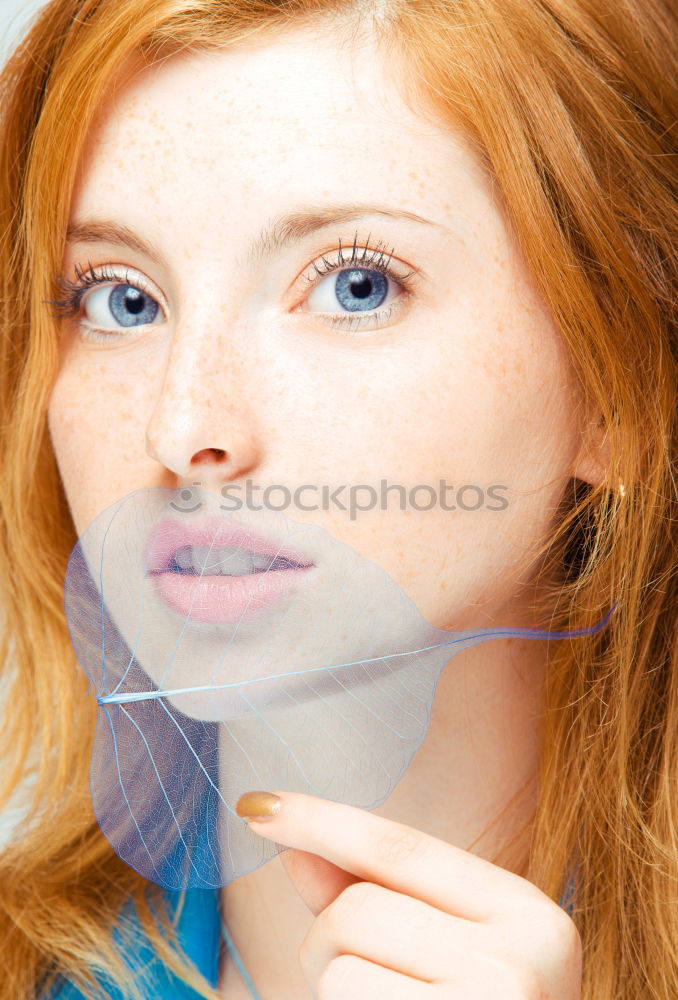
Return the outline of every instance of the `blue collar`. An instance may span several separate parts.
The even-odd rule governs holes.
[[[186,891],[184,903],[177,925],[178,940],[183,950],[214,989],[218,986],[221,924],[220,915],[220,889],[193,889]],[[165,966],[139,928],[139,946],[127,959],[135,971],[135,979],[147,1000],[198,1000],[199,995],[175,977]],[[40,1000],[86,1000],[85,996],[69,982],[61,978],[48,993],[39,993]],[[130,899],[123,908],[120,919],[133,922],[138,927],[139,920],[134,903]],[[109,1000],[123,1000],[122,993],[105,979],[99,979]],[[170,914],[174,915],[180,899],[180,892],[165,892]],[[114,936],[119,944],[119,933],[114,929]]]
[[[186,891],[184,904],[177,927],[178,939],[184,951],[192,960],[211,986],[218,987],[221,925],[220,896],[221,889],[195,889]],[[181,894],[166,892],[173,913]],[[183,997],[184,993],[175,992],[180,984],[175,980],[174,992],[167,993],[168,997]],[[182,985],[186,997],[193,997],[195,992]],[[163,995],[157,993],[150,994],[158,998]]]

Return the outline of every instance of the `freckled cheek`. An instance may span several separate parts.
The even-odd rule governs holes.
[[[495,379],[478,380],[474,377],[473,356],[460,350],[458,327],[451,321],[439,328],[429,327],[423,336],[414,336],[411,350],[371,357],[363,369],[352,371],[350,380],[335,379],[318,400],[314,419],[310,424],[314,432],[330,442],[334,463],[365,467],[377,475],[397,475],[407,481],[416,482],[428,476],[451,473],[454,467],[460,472],[481,459],[484,447],[489,446],[497,433],[489,416],[495,413],[497,390]]]
[[[381,477],[395,477],[404,481],[417,481],[428,471],[442,471],[446,466],[459,422],[452,419],[455,409],[449,402],[450,392],[443,379],[436,382],[430,377],[413,381],[410,372],[388,369],[387,378],[356,380],[361,389],[356,393],[354,383],[344,391],[336,385],[317,399],[312,420],[300,421],[294,413],[289,414],[289,426],[295,428],[296,451],[308,457],[315,454],[317,462],[336,472],[341,469],[343,477],[354,475],[363,481]],[[289,448],[290,434],[286,432],[280,436],[280,449]]]
[[[139,441],[143,453],[146,408],[148,401],[142,387],[136,387],[105,373],[74,364],[63,367],[54,385],[48,407],[48,425],[56,459],[75,520],[80,521],[79,512],[94,506],[94,496],[111,496],[111,485],[119,480],[121,471],[139,451]]]

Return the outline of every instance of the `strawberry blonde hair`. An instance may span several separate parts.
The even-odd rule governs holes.
[[[369,26],[390,58],[401,57],[403,94],[415,111],[462,129],[492,177],[534,279],[557,324],[586,398],[602,421],[610,453],[606,481],[596,487],[571,479],[543,550],[548,591],[534,618],[555,629],[588,628],[620,601],[605,630],[588,638],[551,644],[544,688],[538,799],[529,835],[526,877],[557,901],[573,865],[577,878],[573,914],[584,944],[583,1000],[667,1000],[678,995],[678,706],[676,491],[676,259],[678,22],[671,0],[390,0],[379,5],[340,0],[50,0],[0,75],[0,424],[2,603],[0,677],[6,709],[0,736],[0,811],[24,796],[25,817],[0,857],[0,1000],[31,998],[58,973],[96,997],[95,970],[134,994],[133,977],[123,958],[133,930],[119,922],[120,906],[131,897],[161,958],[205,997],[217,996],[181,955],[160,891],[119,860],[93,820],[87,776],[96,709],[70,643],[63,611],[63,573],[76,537],[47,431],[46,409],[58,362],[57,322],[47,308],[61,264],[75,172],[87,128],[115,73],[127,58],[147,64],[181,50],[220,47],[306,25],[356,38]],[[501,863],[517,866],[508,844]],[[123,947],[111,936],[117,923]]]

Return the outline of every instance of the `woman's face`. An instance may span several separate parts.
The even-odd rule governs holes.
[[[564,347],[509,235],[490,182],[458,131],[411,112],[397,89],[397,67],[388,65],[371,42],[348,46],[329,32],[321,36],[299,31],[278,40],[216,52],[183,54],[139,75],[107,101],[89,136],[72,203],[64,276],[72,280],[89,268],[106,282],[89,288],[72,318],[62,321],[60,367],[49,405],[49,429],[78,534],[107,505],[140,488],[200,486],[245,500],[248,479],[252,505],[267,501],[291,519],[320,526],[387,570],[437,628],[519,621],[517,609],[568,476],[585,473],[575,465],[582,445],[575,382]],[[395,488],[380,499],[382,479]]]

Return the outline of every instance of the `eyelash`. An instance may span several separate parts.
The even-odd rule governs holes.
[[[75,317],[81,308],[85,294],[93,287],[109,283],[128,285],[156,298],[150,288],[136,276],[133,280],[128,280],[130,270],[126,268],[125,280],[104,265],[96,269],[89,261],[86,270],[74,265],[76,281],[69,279],[62,275],[57,275],[56,282],[64,294],[61,298],[48,300],[52,315],[56,318],[66,319]],[[322,269],[314,261],[311,265],[320,279],[333,271],[357,265],[362,269],[379,271],[402,287],[405,300],[412,294],[414,286],[413,278],[419,273],[420,268],[413,268],[404,275],[396,274],[390,264],[393,249],[387,257],[379,242],[375,248],[369,248],[369,236],[361,255],[357,249],[357,232],[355,233],[350,257],[344,258],[342,244],[339,238],[339,258],[337,262],[328,261],[325,255],[321,255]],[[379,323],[388,319],[398,305],[392,303],[387,308],[358,315],[332,315],[324,314],[329,325],[341,327],[349,333],[351,325],[360,329],[368,322]],[[127,336],[123,334],[89,327],[84,335],[87,339],[105,342]],[[317,283],[314,278],[305,276],[308,285],[315,287]]]

